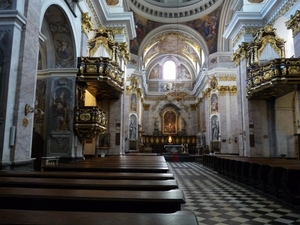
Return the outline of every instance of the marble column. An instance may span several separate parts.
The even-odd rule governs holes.
[[[13,120],[12,124],[8,124],[5,133],[9,133],[10,126],[16,127],[15,140],[14,145],[4,149],[3,162],[9,162],[14,165],[17,164],[21,164],[30,161],[31,157],[31,151],[33,128],[33,113],[25,114],[25,105],[28,104],[34,107],[36,80],[37,82],[37,67],[39,47],[39,26],[41,2],[40,0],[32,0],[27,2],[26,3],[27,9],[25,15],[16,14],[14,24],[12,28],[13,32],[12,40],[13,39],[11,55],[11,65],[9,74],[8,91],[8,96],[7,106],[8,112],[6,120],[8,123]],[[20,5],[17,5],[22,11],[24,6]],[[8,144],[3,145],[8,147]]]

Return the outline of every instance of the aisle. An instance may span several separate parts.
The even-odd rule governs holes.
[[[209,225],[236,225],[277,224],[300,224],[300,212],[293,211],[285,206],[280,204],[273,200],[258,193],[226,179],[220,176],[215,172],[203,166],[199,163],[191,162],[169,162],[168,164],[171,172],[173,173],[178,182],[179,187],[185,192],[186,204],[183,209],[195,211],[200,225],[204,224]]]

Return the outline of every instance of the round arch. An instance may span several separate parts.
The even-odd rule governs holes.
[[[42,6],[41,13],[44,17],[40,17],[40,40],[44,42],[44,49],[42,51],[40,47],[40,52],[46,52],[41,56],[46,56],[47,59],[41,59],[47,62],[46,68],[76,68],[77,58],[79,54],[79,42],[80,36],[76,35],[77,31],[76,20],[74,20],[74,16],[69,9],[65,4],[61,4],[61,1],[55,0],[53,1],[48,1],[44,2]]]

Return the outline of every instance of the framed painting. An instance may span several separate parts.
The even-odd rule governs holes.
[[[163,134],[177,134],[178,126],[177,127],[178,116],[176,112],[172,110],[166,110],[162,115],[162,128]]]
[[[100,134],[99,137],[99,143],[98,147],[101,148],[107,148],[111,147],[109,145],[110,141],[110,137],[108,133],[104,133],[106,134]]]

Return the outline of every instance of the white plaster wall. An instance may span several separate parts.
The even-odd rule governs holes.
[[[295,110],[296,92],[294,92],[279,98],[276,102],[276,131],[278,155],[284,154],[289,157],[295,157],[296,155],[296,144],[295,127],[296,121]]]
[[[275,28],[276,28],[277,35],[281,38],[282,38],[286,41],[285,46],[285,57],[288,58],[289,58],[295,55],[294,47],[294,43],[292,31],[291,29],[287,29],[286,25],[285,24],[288,20],[288,19],[284,17],[280,17],[280,18],[276,20],[273,26]],[[296,57],[298,57],[297,55]]]

